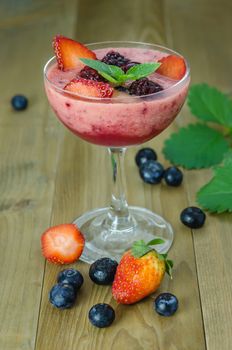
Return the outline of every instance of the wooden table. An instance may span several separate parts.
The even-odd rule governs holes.
[[[0,106],[0,328],[0,350],[57,350],[61,349],[76,350],[117,350],[121,349],[146,350],[232,350],[231,322],[232,318],[232,253],[231,215],[207,215],[207,220],[204,228],[192,232],[180,223],[179,214],[184,207],[195,204],[195,191],[211,177],[211,171],[185,171],[184,185],[177,189],[171,189],[164,185],[151,187],[143,184],[139,178],[134,162],[135,148],[128,150],[126,167],[128,183],[128,198],[130,203],[147,207],[166,217],[173,225],[177,237],[169,255],[175,260],[174,278],[171,282],[167,277],[159,291],[171,291],[179,297],[180,308],[173,318],[160,318],[152,309],[153,296],[133,306],[116,305],[111,295],[110,288],[95,285],[88,279],[88,265],[78,262],[75,266],[85,275],[85,283],[74,308],[61,312],[51,307],[48,301],[48,292],[61,268],[45,262],[40,252],[40,234],[51,225],[72,221],[75,217],[92,208],[104,205],[109,201],[110,190],[108,185],[110,181],[105,170],[106,153],[104,149],[87,144],[75,137],[59,124],[47,102],[43,89],[42,68],[45,62],[52,54],[50,42],[54,34],[59,33],[76,38],[84,42],[93,42],[107,40],[135,40],[164,44],[179,51],[190,60],[193,82],[207,82],[231,93],[232,58],[231,31],[232,2],[228,0],[121,0],[117,1],[103,0],[69,0],[5,1],[0,2],[0,81],[1,87]],[[88,311],[92,305],[99,302],[110,303],[116,310],[116,322],[108,329],[95,329],[88,321]],[[179,126],[190,122],[191,117],[188,109],[185,105],[176,122],[161,135],[148,144],[156,149],[166,167],[169,163],[163,160],[161,151],[164,139]],[[14,112],[9,103],[11,96],[17,93],[23,93],[29,97],[29,108],[24,112]]]

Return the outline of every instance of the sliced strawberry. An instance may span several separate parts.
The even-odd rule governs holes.
[[[53,42],[53,46],[54,50],[57,60],[59,69],[64,70],[72,69],[77,67],[81,69],[85,66],[84,65],[79,59],[79,58],[83,58],[96,59],[96,57],[95,53],[90,50],[85,46],[82,44],[78,42],[63,36],[59,35],[58,35],[54,37]]]
[[[45,258],[49,261],[56,264],[69,264],[75,262],[81,255],[85,244],[85,240],[82,234],[74,224],[63,224],[56,226],[52,227],[47,230],[42,234],[41,239],[42,251]]]
[[[68,91],[76,93],[84,96],[91,97],[104,98],[108,98],[112,97],[114,90],[108,83],[89,80],[81,78],[76,78],[78,79],[74,79],[67,84],[64,89]]]
[[[161,74],[173,79],[180,80],[185,74],[186,70],[186,66],[185,62],[183,58],[175,55],[170,55],[160,59],[159,62],[161,63],[160,67],[155,71],[160,74]]]

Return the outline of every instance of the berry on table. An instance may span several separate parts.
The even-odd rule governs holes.
[[[79,76],[82,78],[89,80],[105,82],[106,80],[94,69],[90,67],[86,66],[80,71]]]
[[[101,285],[108,285],[112,283],[117,269],[118,263],[115,261],[109,258],[105,257],[97,260],[90,266],[89,272],[89,276],[94,283]]]
[[[179,186],[182,182],[183,178],[183,174],[179,168],[173,166],[168,168],[167,168],[164,173],[164,179],[167,184],[167,185],[177,187],[175,186]]]
[[[167,316],[165,317],[171,316],[177,311],[178,307],[178,300],[175,295],[167,292],[166,293],[162,293],[158,295],[154,302],[154,308],[157,313],[162,316]]]
[[[72,307],[76,299],[76,294],[75,290],[72,285],[68,284],[57,284],[52,287],[52,288],[49,293],[49,300],[51,304],[57,308],[62,309],[64,309]]]
[[[28,98],[23,95],[16,95],[14,96],[13,96],[11,100],[11,104],[14,109],[18,111],[25,110],[27,108],[28,102]]]
[[[146,147],[148,148],[143,148],[138,151],[136,155],[135,160],[136,163],[139,167],[145,163],[146,161],[151,160],[157,160],[157,155],[155,151],[151,148]]]
[[[85,241],[84,237],[77,227],[73,224],[62,224],[55,226],[51,227],[42,234],[41,239],[42,252],[45,258],[49,261],[56,264],[69,264],[74,262],[78,260],[81,255],[84,248]]]
[[[142,78],[137,80],[136,80],[131,84],[129,88],[129,92],[131,95],[135,95],[140,96],[147,95],[151,94],[156,93],[163,90],[162,86],[152,81],[147,78]]]
[[[82,274],[77,270],[72,268],[68,269],[66,269],[61,271],[58,275],[57,278],[57,282],[61,284],[67,284],[72,285],[75,290],[76,291],[80,289],[84,281]]]
[[[103,57],[101,61],[105,63],[110,65],[114,65],[120,67],[124,66],[130,62],[130,60],[126,58],[118,52],[111,50]]]
[[[140,175],[144,182],[151,184],[157,184],[161,182],[164,173],[164,169],[163,167],[159,162],[152,160],[147,160],[139,169],[139,171]]]
[[[111,325],[115,318],[115,312],[113,308],[109,305],[104,303],[100,303],[95,305],[89,310],[89,319],[91,323],[95,326],[99,328],[102,328],[107,327]]]
[[[199,228],[203,226],[205,221],[206,217],[205,213],[199,208],[197,207],[187,207],[181,212],[180,219],[182,223],[188,227],[193,228]]]

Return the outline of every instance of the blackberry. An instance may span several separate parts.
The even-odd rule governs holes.
[[[125,73],[132,67],[136,65],[139,65],[141,63],[137,62],[133,62],[129,61],[129,63],[125,64],[127,65],[122,66],[122,68]]]
[[[151,93],[156,93],[163,90],[162,86],[152,81],[147,78],[142,78],[140,79],[135,81],[131,84],[129,88],[129,92],[131,95],[135,95],[139,96],[153,94]]]
[[[85,79],[90,80],[102,82],[103,82],[107,81],[101,76],[100,76],[96,70],[91,68],[91,67],[86,66],[80,71],[79,75],[80,77]]]
[[[116,86],[115,89],[121,92],[126,92],[124,93],[128,92],[128,89],[124,86]]]
[[[110,65],[114,65],[120,67],[124,66],[130,62],[130,60],[124,57],[124,56],[117,52],[112,50],[113,51],[109,51],[102,59],[102,63],[103,62]]]

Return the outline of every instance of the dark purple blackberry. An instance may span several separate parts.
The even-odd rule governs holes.
[[[80,71],[79,75],[80,77],[85,79],[90,80],[102,82],[106,81],[102,76],[98,74],[98,72],[94,69],[91,68],[87,66],[86,66]]]
[[[153,94],[151,93],[156,93],[163,90],[163,88],[158,84],[152,81],[147,78],[141,78],[141,79],[134,81],[130,86],[128,90],[131,95],[135,95],[139,96]]]
[[[128,89],[124,86],[116,86],[115,89],[121,92],[126,92],[124,93],[128,92]]]
[[[127,65],[122,66],[122,68],[125,73],[132,67],[141,63],[138,62],[130,62],[126,64]]]
[[[117,52],[112,50],[113,51],[109,51],[102,59],[102,63],[103,62],[110,65],[114,65],[120,67],[124,66],[130,62],[130,60],[124,57],[124,56]]]

